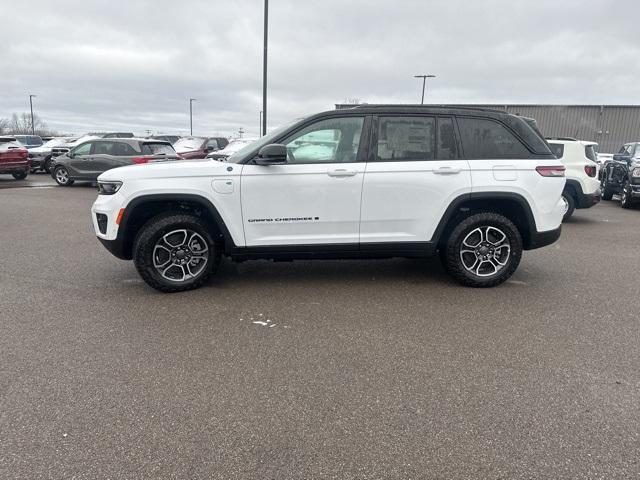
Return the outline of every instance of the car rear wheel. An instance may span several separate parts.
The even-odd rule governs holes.
[[[463,285],[473,287],[491,287],[499,285],[508,279],[518,267],[522,254],[522,238],[516,226],[508,219],[502,215],[489,212],[482,212],[470,216],[456,225],[450,235],[442,252],[442,257],[445,268],[453,278]]]
[[[157,290],[168,293],[189,290],[200,287],[216,270],[220,260],[220,248],[214,242],[204,221],[197,216],[172,212],[153,217],[139,231],[133,245],[133,259],[137,270],[147,284]]]
[[[54,178],[58,185],[63,186],[70,186],[75,182],[70,177],[67,169],[63,165],[55,168],[54,174]]]
[[[612,199],[613,195],[613,191],[607,186],[607,182],[605,177],[603,175],[603,178],[601,182],[601,191],[602,199],[608,201]]]
[[[575,208],[575,202],[572,196],[565,192],[564,191],[561,197],[564,205],[563,223],[571,217],[574,212]]]
[[[16,172],[12,173],[12,176],[17,180],[23,180],[27,177],[29,172],[27,171],[22,171],[20,172]]]

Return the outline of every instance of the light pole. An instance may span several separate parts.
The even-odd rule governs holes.
[[[262,129],[262,135],[266,135],[267,127],[267,56],[268,34],[268,0],[264,0],[264,30],[263,53],[263,100],[262,119],[261,123]]]
[[[437,76],[429,74],[425,74],[427,75],[414,75],[414,78],[422,78],[423,80],[422,90],[421,105],[424,104],[425,89],[426,83],[426,79],[429,78],[434,78]]]
[[[193,135],[193,124],[192,120],[193,114],[192,103],[198,99],[192,98],[189,99],[190,111],[190,135]]]
[[[31,120],[31,127],[32,135],[35,135],[34,118],[33,109],[33,105],[32,98],[35,97],[36,97],[36,95],[30,94],[29,97],[30,102]]]
[[[262,135],[262,111],[259,111],[259,137],[263,136]]]

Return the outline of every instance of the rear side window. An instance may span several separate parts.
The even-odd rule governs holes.
[[[101,155],[99,154],[108,155],[113,155],[114,142],[95,142],[93,148],[93,152],[91,152],[95,155]]]
[[[585,154],[588,159],[593,161],[597,161],[597,156],[594,145],[586,145],[585,148]]]
[[[142,153],[145,155],[175,155],[175,151],[171,145],[164,143],[146,143],[142,145]]]
[[[407,116],[405,117],[380,117],[379,121],[378,134],[377,159],[381,161],[414,161],[435,160],[435,117],[419,117]]]
[[[464,153],[467,159],[497,159],[520,158],[528,158],[530,155],[528,150],[521,141],[517,138],[505,127],[501,124],[492,120],[463,117],[459,117],[458,122]]]
[[[554,156],[559,159],[563,157],[564,151],[564,144],[553,143],[549,143],[549,147]]]
[[[113,148],[111,154],[117,156],[133,156],[139,154],[133,147],[127,143],[121,142],[113,142]]]

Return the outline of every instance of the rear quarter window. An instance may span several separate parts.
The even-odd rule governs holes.
[[[597,161],[597,154],[595,150],[595,146],[593,145],[589,145],[585,146],[585,155],[588,159],[593,161]]]
[[[530,152],[520,140],[503,125],[496,121],[487,119],[466,117],[458,117],[458,124],[465,157],[468,159],[495,159],[526,158],[530,158]]]
[[[142,153],[145,155],[175,155],[175,151],[173,147],[169,144],[165,143],[146,143],[142,145]]]
[[[549,147],[552,153],[555,157],[559,159],[563,157],[564,153],[564,146],[563,144],[553,143],[549,143]]]

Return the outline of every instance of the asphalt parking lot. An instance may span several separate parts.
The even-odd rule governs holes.
[[[626,211],[613,201],[576,213],[556,245],[525,253],[521,266],[509,282],[497,289],[477,290],[460,287],[446,276],[437,260],[326,261],[282,263],[261,261],[233,264],[225,260],[218,275],[201,290],[165,296],[144,285],[131,263],[115,259],[94,239],[89,214],[95,187],[8,188],[0,181],[0,419],[0,478],[515,478],[626,478],[640,475],[640,322],[638,288],[640,210]],[[34,175],[25,184],[51,181],[46,175]]]

